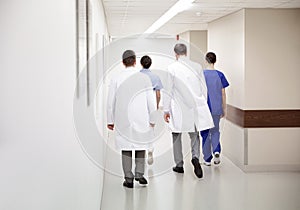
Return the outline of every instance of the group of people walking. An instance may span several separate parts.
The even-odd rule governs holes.
[[[122,156],[122,166],[124,174],[124,179],[123,186],[133,188],[134,184],[134,180],[144,185],[148,184],[147,180],[144,176],[146,151],[148,151],[148,163],[153,164],[153,147],[151,143],[155,136],[153,130],[156,121],[154,112],[159,109],[160,97],[160,90],[164,88],[163,105],[164,119],[172,131],[173,149],[173,153],[175,164],[173,171],[177,173],[184,173],[184,160],[182,152],[182,132],[188,132],[191,142],[192,163],[196,177],[203,178],[203,172],[199,161],[200,155],[200,133],[202,138],[202,145],[205,165],[209,166],[214,158],[214,164],[219,164],[221,151],[219,126],[220,118],[225,117],[226,99],[225,88],[229,85],[223,73],[214,69],[214,65],[216,61],[216,55],[211,52],[206,54],[206,60],[208,65],[207,69],[203,70],[200,64],[190,61],[187,57],[187,48],[185,44],[177,43],[174,48],[176,60],[168,66],[166,80],[161,82],[160,78],[149,70],[152,63],[151,58],[146,55],[142,57],[140,61],[143,68],[140,71],[135,68],[136,64],[136,56],[134,51],[130,50],[126,50],[122,56],[122,62],[125,67],[120,74],[112,79],[109,87],[107,113],[107,125],[108,129],[116,131],[115,139],[117,146],[121,152]],[[133,150],[135,154],[135,169],[132,174]]]

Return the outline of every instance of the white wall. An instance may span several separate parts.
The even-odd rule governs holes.
[[[190,58],[192,61],[200,63],[205,55],[207,51],[207,30],[202,30],[204,31],[190,31],[190,42],[191,46],[190,51]]]
[[[186,42],[186,43],[190,43],[190,31],[185,31],[187,32],[184,32],[180,34],[179,35],[180,40],[182,40]],[[188,46],[187,53],[187,57],[190,58],[190,49],[188,45],[187,48]]]
[[[245,87],[245,107],[248,109],[300,109],[300,99],[299,95],[300,85],[299,81],[300,73],[299,69],[300,63],[300,9],[247,9],[245,13],[246,27],[245,52],[246,56],[245,69],[246,74]],[[249,165],[263,166],[268,165],[277,165],[284,169],[284,166],[300,170],[300,156],[298,150],[300,147],[300,128],[262,128],[258,129],[248,129],[249,139]],[[267,151],[274,155],[266,155]]]
[[[93,9],[92,16],[92,39],[93,37],[92,43],[93,41],[92,47],[93,45],[92,52],[92,56],[99,50],[103,47],[103,40],[101,39],[104,39],[104,44],[107,44],[109,39],[107,25],[105,13],[102,3],[102,0],[92,0],[91,3],[92,11]]]
[[[245,107],[248,109],[300,109],[300,98],[299,96],[300,84],[299,80],[300,76],[299,65],[300,67],[300,9],[247,9],[245,14],[246,26],[245,53],[246,57],[245,64],[246,79],[245,88],[246,95],[245,102]]]
[[[243,109],[244,107],[244,94],[245,76],[244,53],[244,39],[245,33],[244,14],[244,10],[242,10],[212,22],[208,26],[208,51],[215,52],[217,57],[216,68],[224,73],[230,84],[229,88],[226,89],[227,97],[227,103]],[[224,129],[221,130],[221,140],[223,153],[227,156],[236,164],[241,167],[244,165],[245,159],[245,148],[246,136],[243,128],[237,126],[228,121],[224,121]]]
[[[74,210],[99,209],[100,203],[103,172],[91,163],[81,149],[75,134],[73,122],[72,106],[75,84],[75,1],[71,0],[62,1],[58,0],[31,0],[27,1],[9,0],[0,2],[0,70],[0,160],[0,210],[6,210],[23,209],[42,210]]]
[[[247,150],[245,142],[247,142],[247,138],[246,140],[247,134],[244,129],[236,125],[229,121],[224,120],[226,121],[221,120],[223,121],[220,127],[221,136],[220,136],[222,148],[222,152],[234,163],[241,168],[243,168],[245,163],[245,155],[247,155]]]
[[[255,128],[251,129],[248,129],[248,137],[250,141],[248,143],[248,152],[249,150],[248,163],[250,165],[282,165],[288,165],[295,166],[295,170],[298,164],[298,171],[299,169],[300,154],[298,151],[300,147],[299,141],[300,133],[300,128]]]
[[[216,52],[217,56],[217,68],[224,72],[231,86],[227,89],[227,103],[244,110],[259,109],[299,109],[300,105],[300,99],[298,92],[300,88],[299,84],[299,73],[300,42],[300,9],[244,9],[210,23],[208,33],[208,50]],[[225,122],[225,128],[223,134],[222,142],[224,154],[231,158],[236,164],[246,171],[291,170],[300,170],[300,158],[297,151],[300,146],[300,137],[299,128],[252,128],[244,129],[232,124],[231,122]]]
[[[187,31],[180,34],[179,35],[181,40],[183,40],[189,43],[187,55],[192,61],[197,62],[203,64],[205,53],[206,55],[207,49],[207,30],[194,30],[192,31]]]
[[[208,26],[208,51],[216,52],[217,60],[215,67],[223,72],[230,83],[230,87],[226,89],[227,93],[227,103],[233,105],[242,109],[244,108],[244,98],[245,94],[244,90],[245,84],[245,43],[245,27],[244,10],[240,10],[240,11],[224,17],[212,22]]]
[[[190,31],[185,31],[187,32],[184,32],[180,34],[179,33],[179,38],[182,39],[187,42],[190,42]]]

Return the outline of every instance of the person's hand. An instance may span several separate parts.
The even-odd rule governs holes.
[[[150,123],[150,127],[154,128],[155,124],[154,123]]]
[[[107,127],[109,130],[114,130],[114,124],[108,124]]]
[[[164,117],[165,122],[169,123],[170,115],[170,113],[166,113],[165,112]]]

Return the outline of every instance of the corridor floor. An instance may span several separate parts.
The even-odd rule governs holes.
[[[228,159],[223,156],[221,164],[218,166],[211,165],[210,167],[202,165],[204,172],[204,178],[199,179],[194,175],[189,155],[187,155],[185,162],[185,174],[180,174],[174,173],[171,168],[167,169],[164,173],[154,176],[150,176],[148,186],[144,187],[135,182],[134,189],[127,189],[122,186],[123,178],[107,171],[104,178],[104,185],[102,199],[101,210],[201,210],[282,210],[300,210],[300,173],[244,173]],[[119,167],[121,173],[121,161],[112,157],[109,152],[107,155],[107,167],[114,164],[114,167]],[[160,164],[155,162],[153,166],[147,166],[147,174],[152,174],[155,169],[155,164]]]

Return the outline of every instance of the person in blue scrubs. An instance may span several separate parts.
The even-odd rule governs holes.
[[[210,166],[213,158],[216,165],[220,163],[220,154],[221,150],[220,139],[220,134],[219,127],[220,119],[224,117],[226,113],[226,95],[225,88],[229,86],[229,84],[225,76],[222,72],[215,69],[214,65],[216,62],[216,55],[212,52],[208,52],[205,57],[208,64],[207,69],[204,70],[204,76],[205,76],[208,93],[208,104],[211,112],[215,127],[208,130],[201,131],[202,141],[202,147],[204,159],[204,165]]]
[[[157,109],[159,109],[159,104],[161,96],[160,91],[163,87],[162,83],[159,77],[155,74],[149,70],[150,66],[151,66],[152,62],[151,58],[147,55],[146,55],[142,57],[140,62],[143,68],[140,72],[145,74],[148,75],[151,80],[153,88],[153,89],[155,92],[156,97],[156,101]],[[148,150],[148,163],[149,165],[153,164],[153,150],[154,150],[153,148]]]

